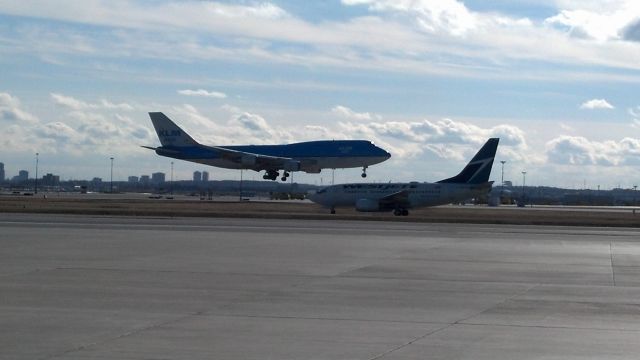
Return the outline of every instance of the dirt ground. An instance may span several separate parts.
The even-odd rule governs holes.
[[[331,215],[328,210],[315,204],[304,201],[196,201],[176,198],[172,200],[163,199],[131,198],[120,196],[116,198],[102,197],[98,198],[84,197],[0,196],[0,213],[45,213],[126,216],[204,217],[239,217],[335,220],[358,220],[457,223],[547,225],[611,226],[620,227],[640,227],[640,210],[613,208],[545,208],[537,207],[529,208],[472,206],[445,206],[410,210],[410,216],[393,216],[390,212],[380,213],[360,213],[348,208],[337,209],[337,214]]]

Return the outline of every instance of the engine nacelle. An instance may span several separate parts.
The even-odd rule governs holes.
[[[357,211],[364,212],[375,212],[380,211],[380,206],[378,201],[376,200],[368,199],[364,198],[362,199],[358,199],[355,204],[355,207]]]
[[[283,165],[283,170],[288,171],[286,172],[296,171],[300,171],[301,165],[299,161],[291,160],[286,162]]]
[[[250,155],[242,155],[241,159],[240,160],[241,164],[245,166],[252,166],[256,164],[256,156]]]

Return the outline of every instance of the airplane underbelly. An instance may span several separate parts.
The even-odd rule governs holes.
[[[184,159],[190,161],[215,167],[230,169],[236,169],[247,168],[241,164],[223,159],[199,159],[196,158],[192,159]]]
[[[310,163],[315,164],[314,168],[325,169],[330,169],[353,168],[367,166],[379,163],[387,159],[383,157],[315,157],[313,158],[308,158],[300,159],[304,166],[305,159]],[[304,167],[302,171],[306,171]]]

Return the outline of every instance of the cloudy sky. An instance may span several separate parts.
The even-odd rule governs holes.
[[[505,179],[521,185],[524,170],[527,184],[582,188],[630,187],[640,183],[640,2],[633,0],[469,0],[195,1],[177,0],[0,0],[0,156],[9,177],[24,169],[34,172],[36,151],[40,153],[40,172],[59,174],[64,179],[109,178],[109,157],[114,156],[114,179],[169,170],[171,161],[139,146],[159,144],[146,112],[164,111],[198,140],[208,144],[273,144],[319,139],[369,139],[393,153],[392,159],[369,169],[369,181],[434,181],[455,174],[488,137],[501,137],[498,160],[505,160]],[[209,170],[213,179],[238,179],[238,172],[175,161],[175,178],[188,180],[194,170]],[[317,175],[295,175],[293,180],[321,184],[331,180],[330,170]],[[336,181],[360,181],[358,169],[336,171]],[[500,165],[497,161],[491,178],[500,182]],[[262,178],[258,173],[246,173],[245,178]]]

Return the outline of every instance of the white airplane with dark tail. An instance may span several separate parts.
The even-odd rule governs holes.
[[[392,211],[397,216],[405,216],[409,214],[409,209],[447,204],[461,201],[487,193],[491,188],[492,184],[489,180],[490,174],[500,138],[490,138],[458,175],[433,183],[420,183],[416,182],[404,183],[363,183],[341,184],[326,187],[308,196],[312,201],[331,209],[331,214],[335,213],[336,207],[344,207],[355,206],[356,211],[369,212],[377,212]]]

